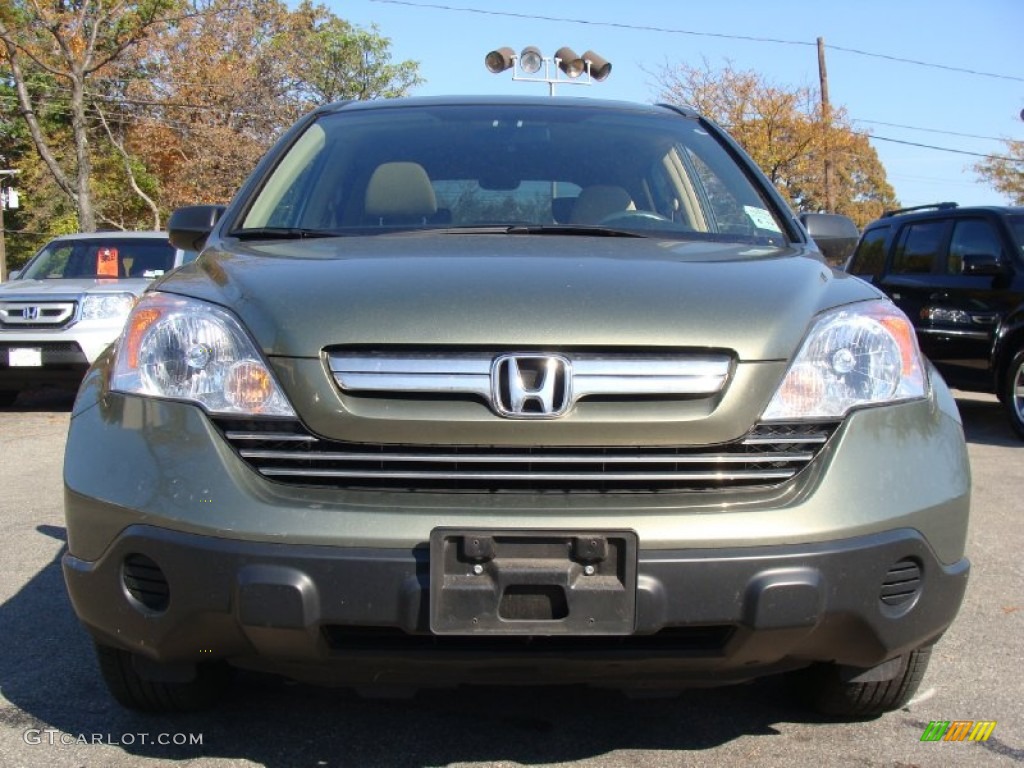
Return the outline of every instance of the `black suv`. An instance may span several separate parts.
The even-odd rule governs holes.
[[[1006,407],[1015,431],[1024,439],[1024,207],[960,207],[954,202],[889,211],[865,230],[847,266],[847,271],[875,284],[906,312],[916,327],[921,348],[952,386],[971,391],[994,392]]]

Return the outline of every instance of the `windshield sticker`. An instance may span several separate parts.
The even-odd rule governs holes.
[[[744,206],[744,210],[748,217],[758,229],[768,230],[781,233],[780,227],[768,211],[762,208],[751,206]]]
[[[111,247],[101,247],[97,253],[96,274],[101,277],[119,277],[118,253],[118,249]]]

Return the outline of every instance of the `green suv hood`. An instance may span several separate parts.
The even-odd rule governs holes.
[[[808,319],[822,309],[879,295],[867,283],[829,269],[811,253],[762,246],[617,237],[412,233],[400,235],[337,238],[236,245],[231,251],[213,250],[160,283],[159,288],[221,304],[234,310],[268,356],[318,357],[324,347],[337,345],[386,346],[472,346],[485,349],[648,348],[712,348],[734,350],[741,361],[790,359],[807,329]]]

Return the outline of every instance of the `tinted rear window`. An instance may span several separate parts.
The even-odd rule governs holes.
[[[888,227],[880,227],[866,231],[852,257],[851,264],[849,271],[856,275],[876,277],[882,273],[885,261],[885,242],[890,230]]]
[[[927,274],[933,271],[942,243],[942,239],[947,223],[943,221],[930,221],[908,225],[900,234],[893,260],[892,272],[896,274]]]

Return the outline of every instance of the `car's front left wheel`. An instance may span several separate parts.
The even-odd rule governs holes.
[[[931,651],[931,646],[914,650],[899,658],[899,670],[891,679],[859,682],[845,678],[844,668],[834,664],[818,664],[796,673],[800,691],[806,703],[814,710],[825,715],[842,718],[863,719],[875,717],[903,706],[910,700],[918,688],[929,663]]]
[[[167,682],[152,680],[140,675],[133,661],[133,654],[124,650],[96,643],[95,647],[101,673],[110,692],[117,701],[126,708],[149,713],[177,713],[197,711],[210,708],[220,700],[230,685],[232,675],[231,668],[222,662],[211,662],[198,664],[193,678],[186,682]]]
[[[1024,347],[1015,353],[1003,378],[1000,388],[1000,398],[1007,410],[1011,424],[1019,436],[1024,440]]]

